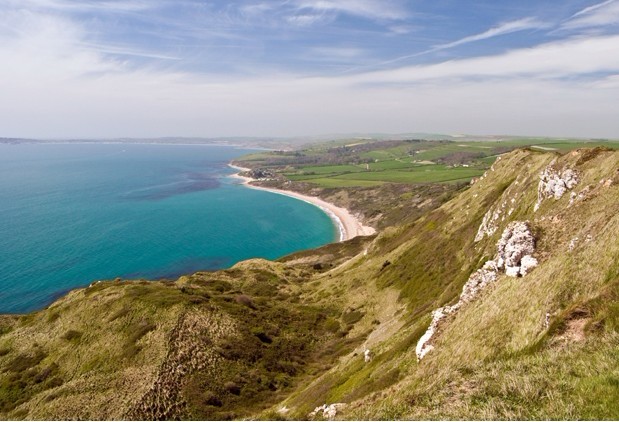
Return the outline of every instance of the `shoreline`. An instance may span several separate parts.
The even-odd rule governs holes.
[[[345,208],[334,205],[317,197],[306,195],[291,191],[280,189],[257,186],[249,184],[256,179],[241,176],[237,173],[229,176],[241,180],[241,184],[249,188],[254,189],[262,190],[294,198],[306,202],[319,208],[329,216],[336,226],[339,232],[339,242],[349,240],[357,236],[368,236],[376,233],[376,229],[364,225]],[[229,167],[239,171],[249,171],[250,169],[228,164]]]

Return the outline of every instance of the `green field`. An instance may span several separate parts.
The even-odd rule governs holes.
[[[440,141],[418,140],[350,143],[351,141],[313,145],[308,149],[297,151],[273,151],[256,153],[245,157],[241,160],[250,165],[272,168],[286,179],[297,182],[301,181],[323,187],[357,187],[374,186],[384,183],[444,183],[465,182],[480,175],[491,166],[498,156],[516,148],[528,147],[541,152],[555,151],[562,153],[576,148],[601,146],[613,149],[619,149],[619,141],[562,139],[554,138],[513,138],[499,139],[492,138],[485,140],[446,140]]]
[[[397,183],[426,183],[449,182],[468,180],[472,178],[483,174],[484,170],[475,168],[451,168],[441,165],[427,165],[414,167],[404,170],[394,170],[358,173],[335,176],[334,179],[343,180],[354,180],[392,182]]]

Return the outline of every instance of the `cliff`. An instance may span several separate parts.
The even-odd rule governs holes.
[[[174,282],[108,281],[69,293],[46,309],[24,316],[4,316],[0,321],[0,419],[223,419],[238,418],[297,419],[619,419],[619,203],[619,153],[600,149],[573,151],[564,155],[520,149],[502,156],[482,178],[441,206],[404,225],[389,227],[377,235],[295,254],[275,262],[251,259],[225,271],[187,275]]]

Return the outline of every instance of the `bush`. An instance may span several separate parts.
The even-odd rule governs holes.
[[[128,329],[128,338],[127,343],[135,343],[138,341],[149,332],[155,329],[156,325],[151,323],[146,320],[141,320],[140,322],[130,325]]]
[[[137,354],[141,349],[136,343],[149,332],[155,329],[156,325],[151,323],[145,319],[140,321],[132,324],[128,327],[127,332],[127,341],[125,342],[123,354],[125,358],[130,358]]]
[[[58,312],[51,312],[48,316],[47,320],[50,324],[51,323],[57,320],[60,316]]]
[[[360,320],[361,320],[364,315],[364,313],[360,311],[351,311],[344,314],[343,313],[342,320],[343,320],[345,324],[349,325],[354,324]]]
[[[17,373],[24,371],[37,365],[48,355],[40,349],[37,349],[33,355],[21,354],[17,356],[7,363],[6,370]]]
[[[241,391],[241,387],[239,386],[235,383],[230,381],[231,382],[227,382],[224,384],[224,388],[230,393],[234,395],[240,395]]]
[[[240,304],[248,307],[255,310],[256,308],[251,298],[244,294],[242,294],[235,297],[235,301]]]
[[[128,307],[124,306],[124,307],[120,309],[110,316],[109,321],[111,322],[116,320],[117,319],[121,318],[126,315],[129,314],[130,310]]]
[[[75,330],[69,330],[61,337],[64,339],[68,341],[79,341],[79,340],[82,336],[82,332]]]
[[[271,338],[265,331],[262,327],[256,327],[251,329],[251,333],[259,339],[262,343],[266,343],[269,344],[273,342]]]
[[[324,325],[324,329],[329,332],[334,333],[338,332],[340,328],[340,322],[336,319],[332,317],[328,317],[325,321]]]
[[[211,391],[206,391],[204,395],[204,402],[205,404],[210,406],[221,407],[223,403],[222,402],[220,398],[214,393]]]

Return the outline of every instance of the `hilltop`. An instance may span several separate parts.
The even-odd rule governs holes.
[[[75,290],[41,311],[21,316],[4,316],[0,321],[0,418],[11,419],[308,419],[618,419],[619,411],[619,153],[605,148],[546,151],[537,147],[510,151],[483,166],[459,168],[478,172],[472,185],[457,178],[426,186],[429,202],[420,201],[422,185],[411,184],[409,188],[383,183],[365,188],[385,190],[359,195],[357,211],[383,229],[378,235],[358,238],[285,257],[277,261],[249,260],[224,271],[195,273],[170,282],[111,280]],[[379,218],[367,210],[372,198],[390,191]],[[325,178],[357,180],[359,176],[341,178],[338,169]]]

